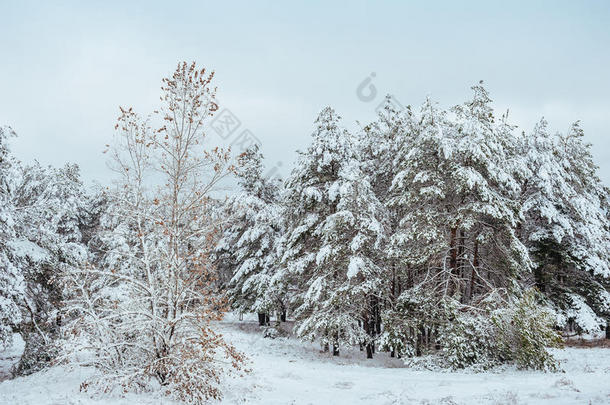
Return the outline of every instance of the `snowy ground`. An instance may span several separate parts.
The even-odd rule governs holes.
[[[610,404],[610,348],[569,348],[555,353],[562,362],[563,373],[545,373],[508,369],[491,373],[417,371],[403,367],[399,360],[390,358],[384,353],[377,354],[375,359],[367,361],[357,349],[342,353],[339,359],[319,351],[319,345],[303,343],[291,338],[264,339],[255,321],[230,320],[222,323],[226,337],[250,357],[252,372],[242,379],[233,379],[226,382],[224,403],[274,404],[538,404]],[[92,372],[86,369],[71,370],[57,367],[48,371],[0,383],[0,404],[64,405],[77,404],[170,404],[170,402],[153,394],[94,398],[79,392],[79,383]],[[7,367],[12,360],[2,360],[7,353],[0,353],[0,367]]]
[[[0,351],[0,383],[6,379],[10,378],[10,370],[13,364],[15,364],[19,359],[24,348],[24,343],[19,334],[15,334],[13,338],[13,346],[9,349],[4,351]]]

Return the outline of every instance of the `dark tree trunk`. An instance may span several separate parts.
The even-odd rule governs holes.
[[[368,343],[366,346],[367,357],[368,359],[372,359],[373,357],[374,349],[372,343]]]
[[[466,277],[465,270],[464,262],[465,240],[466,236],[464,230],[460,230],[459,235],[458,247],[457,260],[457,265],[456,274],[458,274],[460,279],[464,279]],[[465,290],[469,287],[467,286],[463,286],[463,291],[459,291],[460,300],[463,304],[467,298],[466,294],[468,293]]]
[[[338,342],[334,342],[333,345],[333,356],[339,356],[339,346]]]
[[[457,280],[453,278],[457,276],[457,260],[458,254],[457,243],[457,228],[451,228],[450,232],[449,251],[449,264],[450,278],[450,282],[448,286],[448,294],[453,295],[458,287]]]
[[[391,301],[394,302],[396,297],[396,277],[394,269],[393,271],[391,283],[390,294]]]
[[[474,292],[474,288],[477,270],[477,269],[479,265],[479,247],[477,238],[475,237],[474,243],[473,256],[473,268],[471,273],[469,289],[468,294],[468,300],[469,302],[472,298]]]
[[[286,322],[287,316],[286,310],[283,310],[281,313],[280,317],[280,321],[282,322]]]
[[[372,358],[375,351],[374,338],[380,333],[381,329],[381,322],[379,300],[375,297],[371,296],[368,300],[368,307],[364,314],[363,327],[364,325],[365,332],[369,337],[368,341],[366,344],[367,358]]]
[[[465,239],[465,232],[462,230],[460,230],[459,242],[458,247],[457,262],[458,270],[462,278],[466,275],[462,274],[464,266],[464,261]]]
[[[363,322],[363,327],[365,331],[366,335],[370,337],[372,333],[371,328],[371,322],[370,309],[366,312],[364,321]],[[372,358],[370,357],[369,356],[369,351],[372,357],[372,352],[370,347],[370,343],[366,343],[364,346],[366,347],[367,354],[367,358]]]
[[[269,324],[269,315],[266,313],[258,313],[258,316],[259,326],[268,326]]]
[[[377,336],[381,334],[381,312],[379,299],[375,298],[374,312],[375,326],[374,334]]]
[[[454,275],[457,268],[457,250],[456,246],[457,240],[456,242],[457,236],[457,228],[453,228],[451,229],[450,238],[450,261],[449,266],[452,273]]]
[[[375,328],[374,332],[374,336],[375,338],[380,335],[381,335],[381,312],[380,303],[379,299],[375,297],[374,302],[375,302],[374,309]],[[375,352],[375,345],[373,341],[372,346],[372,350],[374,354]]]

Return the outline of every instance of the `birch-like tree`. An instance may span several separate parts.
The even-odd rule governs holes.
[[[90,349],[95,356],[89,361],[103,372],[102,387],[111,388],[118,385],[126,389],[141,389],[156,380],[167,394],[185,401],[195,403],[222,396],[218,386],[223,371],[240,368],[244,358],[214,329],[214,322],[222,318],[225,304],[213,291],[215,273],[209,256],[214,243],[216,226],[210,215],[210,193],[219,182],[233,171],[228,152],[219,149],[203,150],[204,126],[216,109],[215,90],[211,84],[214,74],[181,62],[171,77],[162,80],[162,108],[148,119],[142,119],[130,109],[122,109],[117,125],[118,142],[111,150],[113,167],[119,175],[116,187],[109,191],[110,207],[102,222],[105,227],[101,235],[103,250],[99,263],[66,275],[66,281],[74,293],[66,309],[74,319],[65,330],[72,338],[72,349]],[[156,130],[155,117],[160,117],[162,122]]]

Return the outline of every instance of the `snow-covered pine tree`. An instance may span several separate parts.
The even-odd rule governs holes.
[[[393,195],[388,204],[401,218],[399,227],[392,237],[392,254],[402,258],[406,267],[417,267],[421,269],[407,276],[409,287],[418,282],[412,278],[431,276],[437,288],[450,295],[457,294],[458,300],[469,302],[476,286],[476,272],[483,270],[484,260],[508,263],[515,253],[523,252],[516,239],[511,237],[511,227],[515,224],[516,204],[510,200],[516,184],[511,171],[514,166],[512,161],[510,132],[504,122],[495,123],[487,94],[481,86],[474,86],[475,97],[463,106],[456,107],[454,117],[449,117],[429,99],[422,106],[418,124],[412,132],[406,150],[397,152],[397,172],[391,188]],[[510,243],[505,250],[493,253],[481,245],[484,239],[492,248],[499,237]],[[518,262],[527,264],[527,254],[516,257]],[[507,273],[497,268],[499,275]],[[497,286],[507,287],[507,282]],[[496,267],[488,263],[487,268]]]
[[[526,248],[519,239],[516,231],[521,219],[518,201],[520,185],[517,179],[521,163],[518,153],[518,142],[505,116],[496,122],[487,92],[481,85],[473,86],[474,98],[465,104],[454,108],[451,115],[441,112],[428,99],[423,105],[417,130],[413,133],[406,153],[399,154],[398,171],[392,185],[393,196],[388,203],[396,212],[403,213],[398,228],[392,237],[392,253],[401,258],[412,279],[395,307],[385,313],[386,332],[384,339],[386,346],[407,348],[404,353],[418,353],[440,347],[453,336],[441,336],[449,331],[436,320],[415,323],[419,309],[414,303],[434,299],[444,308],[462,308],[468,312],[493,296],[504,302],[512,302],[520,296],[522,287],[519,281],[530,272],[531,262]]]
[[[268,322],[269,314],[275,311],[285,320],[285,312],[284,293],[277,285],[273,285],[273,277],[278,266],[277,245],[283,233],[283,219],[279,200],[279,185],[276,180],[265,178],[263,174],[263,157],[257,144],[239,156],[236,171],[241,192],[229,197],[221,211],[225,219],[224,231],[215,249],[216,262],[221,266],[228,267],[229,279],[227,283],[229,299],[233,308],[241,313],[258,312],[261,325]]]
[[[68,165],[60,169],[42,167],[37,163],[24,167],[11,156],[7,144],[8,137],[16,134],[9,128],[0,128],[0,236],[2,240],[0,247],[0,319],[0,344],[8,344],[13,333],[20,333],[25,343],[25,349],[20,361],[13,370],[16,374],[29,374],[47,365],[56,355],[61,320],[59,309],[63,302],[63,290],[59,277],[62,271],[80,264],[87,257],[87,250],[81,240],[80,228],[84,211],[85,194],[79,178],[78,166]]]
[[[507,114],[496,122],[488,93],[481,84],[473,87],[475,97],[464,105],[455,107],[456,119],[452,134],[455,138],[455,149],[451,155],[457,164],[456,170],[451,174],[455,199],[449,218],[450,227],[449,244],[449,266],[452,272],[468,282],[462,286],[461,301],[469,302],[479,292],[485,292],[495,288],[513,289],[515,281],[521,273],[530,271],[531,265],[527,250],[518,238],[515,231],[520,219],[519,215],[518,194],[520,189],[516,174],[521,165],[521,160],[517,154],[517,140],[513,133],[514,127],[507,123]],[[481,283],[480,272],[487,273]]]
[[[400,169],[396,166],[405,158],[402,154],[407,153],[411,150],[410,143],[417,127],[410,105],[401,110],[393,103],[391,97],[387,95],[384,108],[380,111],[376,120],[365,126],[359,134],[358,155],[366,174],[370,180],[375,194],[380,202],[386,206],[392,197],[391,190],[392,182]],[[408,270],[402,266],[400,258],[393,255],[391,249],[384,249],[382,263],[391,274],[388,286],[389,290],[389,299],[392,303],[400,295]],[[402,214],[387,206],[388,225],[388,234],[392,235],[397,228]]]
[[[332,108],[325,108],[318,116],[312,142],[306,152],[300,153],[299,161],[286,183],[284,199],[289,220],[289,228],[282,259],[287,269],[286,274],[297,290],[293,301],[295,317],[298,323],[296,329],[298,336],[307,339],[320,339],[325,348],[332,343],[334,355],[338,355],[340,344],[369,344],[369,353],[372,353],[372,341],[365,331],[374,320],[373,310],[387,279],[383,274],[384,268],[378,265],[378,258],[386,228],[385,210],[374,194],[372,187],[355,154],[354,138],[339,125],[340,118]]]
[[[400,110],[392,102],[391,96],[387,96],[385,101],[384,108],[379,112],[376,120],[368,124],[356,135],[358,139],[358,156],[363,168],[369,177],[372,186],[379,200],[384,203],[390,198],[390,190],[397,168],[395,163],[403,160],[404,156],[399,157],[398,155],[410,151],[409,144],[417,126],[410,105]]]
[[[22,314],[22,321],[19,326],[19,331],[25,343],[25,350],[15,370],[17,374],[29,374],[45,366],[56,356],[60,327],[62,323],[60,308],[64,300],[64,293],[61,278],[62,272],[81,266],[88,258],[87,248],[82,242],[81,228],[85,223],[87,198],[79,176],[79,168],[75,165],[67,165],[59,169],[42,167],[37,163],[21,168],[12,195],[15,207],[15,228],[17,236],[13,243],[13,256],[20,266],[26,283],[25,296],[19,303]]]
[[[610,223],[604,210],[605,190],[596,174],[597,169],[592,158],[589,145],[583,141],[583,132],[575,123],[567,134],[549,135],[547,122],[543,119],[535,127],[532,133],[522,138],[522,148],[526,161],[526,172],[522,182],[522,210],[524,218],[521,236],[528,247],[535,263],[534,277],[536,286],[549,298],[558,315],[557,321],[559,326],[580,332],[589,333],[601,332],[610,316],[610,294],[604,285],[610,276]]]
[[[443,296],[448,293],[447,260],[450,250],[447,242],[449,210],[455,197],[451,175],[458,168],[452,157],[455,142],[451,137],[450,123],[445,112],[440,110],[428,97],[410,126],[399,136],[404,140],[398,145],[394,161],[395,175],[390,188],[389,198],[386,203],[396,224],[392,233],[387,255],[398,263],[396,297],[383,314],[384,329],[383,346],[403,357],[423,354],[428,350],[429,342],[435,340],[434,334],[447,316],[447,309],[456,305]]]
[[[394,163],[396,174],[392,182],[387,203],[396,219],[397,224],[391,238],[389,250],[390,257],[396,258],[400,263],[402,283],[398,287],[410,288],[422,281],[421,277],[427,276],[429,266],[444,269],[443,265],[448,252],[446,237],[447,211],[453,198],[451,178],[451,174],[456,168],[451,158],[453,147],[453,140],[449,138],[449,124],[445,117],[445,113],[441,112],[431,100],[427,99],[423,105],[414,125],[409,128],[400,136],[405,140],[396,152]]]
[[[15,161],[10,152],[8,142],[10,137],[16,136],[14,132],[10,127],[0,127],[0,350],[11,344],[14,330],[21,320],[21,314],[17,302],[22,301],[25,295],[25,282],[20,268],[14,264],[11,243],[16,238],[15,231],[15,211],[11,195],[15,176],[14,169]]]

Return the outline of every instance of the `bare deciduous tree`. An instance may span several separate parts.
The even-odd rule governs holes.
[[[92,349],[94,356],[90,362],[103,371],[102,386],[105,390],[117,383],[126,388],[144,388],[155,378],[168,394],[183,400],[198,403],[208,398],[221,397],[217,385],[224,370],[241,369],[245,359],[213,329],[213,322],[222,319],[225,303],[211,290],[215,274],[209,258],[216,227],[209,215],[210,193],[219,182],[234,170],[228,151],[217,149],[203,151],[204,124],[217,108],[214,89],[210,86],[214,74],[182,62],[171,77],[163,80],[162,94],[163,108],[144,121],[131,109],[122,109],[116,128],[120,141],[112,149],[112,167],[121,175],[116,189],[110,194],[114,206],[106,215],[100,241],[103,253],[93,266],[65,276],[74,293],[66,309],[77,316],[68,330],[74,334],[72,349]],[[153,130],[155,117],[163,119],[160,128]]]

